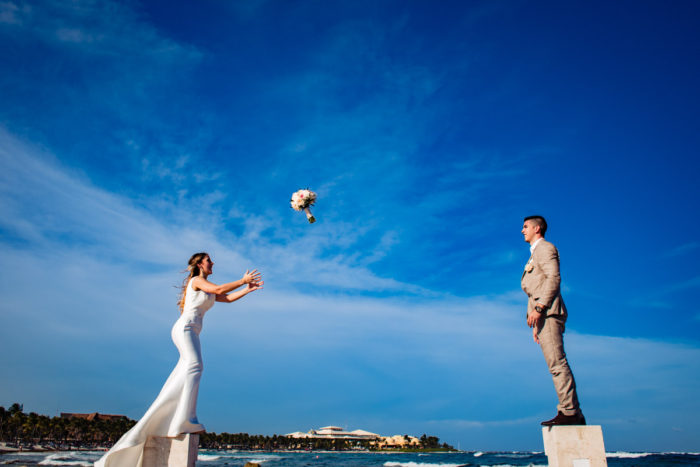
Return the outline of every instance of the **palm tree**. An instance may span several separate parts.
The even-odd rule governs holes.
[[[23,405],[18,403],[13,403],[11,407],[9,409],[9,416],[13,416],[17,413],[22,413],[23,411]]]
[[[0,406],[0,440],[5,440],[5,426],[10,416],[8,412],[6,411],[4,407]]]

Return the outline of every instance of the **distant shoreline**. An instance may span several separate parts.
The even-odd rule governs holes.
[[[14,403],[8,410],[0,406],[0,451],[5,453],[20,452],[69,451],[92,450],[105,451],[138,422],[123,415],[93,413],[61,413],[61,416],[51,417],[34,413],[25,414],[21,403]],[[308,432],[289,435],[252,435],[247,433],[207,432],[201,434],[199,440],[200,449],[219,450],[234,449],[244,451],[282,452],[361,451],[394,452],[446,452],[455,451],[453,446],[440,442],[439,437],[423,434],[420,438],[406,435],[383,436],[361,430],[345,433],[342,428],[330,426]]]
[[[278,449],[239,449],[217,448],[200,448],[198,450],[232,452],[246,452],[269,453],[277,452],[286,453],[301,453],[308,452],[329,453],[354,452],[377,453],[419,453],[424,452],[428,453],[451,452],[467,452],[454,449],[386,449],[376,450],[362,449],[330,450]],[[53,447],[47,446],[15,447],[7,446],[6,443],[0,443],[0,455],[4,454],[23,453],[67,452],[101,451],[105,452],[110,448],[106,447],[90,447],[86,446],[74,447]]]
[[[61,452],[76,451],[105,451],[109,448],[103,447],[74,446],[66,447],[59,447],[39,445],[27,446],[22,445],[17,447],[10,445],[12,443],[0,442],[0,454],[25,453]]]

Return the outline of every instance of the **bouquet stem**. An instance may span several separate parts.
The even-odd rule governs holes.
[[[304,213],[305,211],[309,223],[313,223],[317,220],[315,218],[308,207],[307,207],[305,208],[304,209]]]

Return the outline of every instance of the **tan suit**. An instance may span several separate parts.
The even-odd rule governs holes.
[[[543,238],[536,245],[522,275],[521,282],[522,289],[528,295],[527,314],[535,312],[535,306],[539,304],[545,308],[543,316],[537,324],[537,333],[541,348],[553,379],[554,385],[559,399],[558,410],[565,415],[576,415],[579,411],[579,405],[574,378],[567,360],[563,343],[563,334],[568,313],[560,292],[559,254],[555,246]]]

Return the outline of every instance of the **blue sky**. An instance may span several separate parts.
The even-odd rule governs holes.
[[[520,274],[529,253],[520,233],[523,216],[539,212],[549,220],[548,238],[560,248],[564,295],[570,314],[565,341],[588,422],[602,425],[608,450],[700,451],[700,311],[695,298],[700,289],[697,201],[700,79],[697,2],[525,2],[293,1],[199,2],[5,1],[0,4],[0,225],[2,317],[0,406],[22,401],[29,412],[100,411],[139,417],[152,401],[178,357],[169,336],[182,269],[192,252],[207,250],[216,263],[213,281],[235,280],[249,267],[261,269],[266,289],[232,305],[218,305],[207,314],[202,337],[205,367],[198,416],[211,432],[287,433],[331,424],[389,434],[432,434],[464,449],[542,449],[539,422],[554,415],[556,398],[544,361],[525,324]],[[288,207],[290,193],[306,186],[318,192],[315,225]]]

